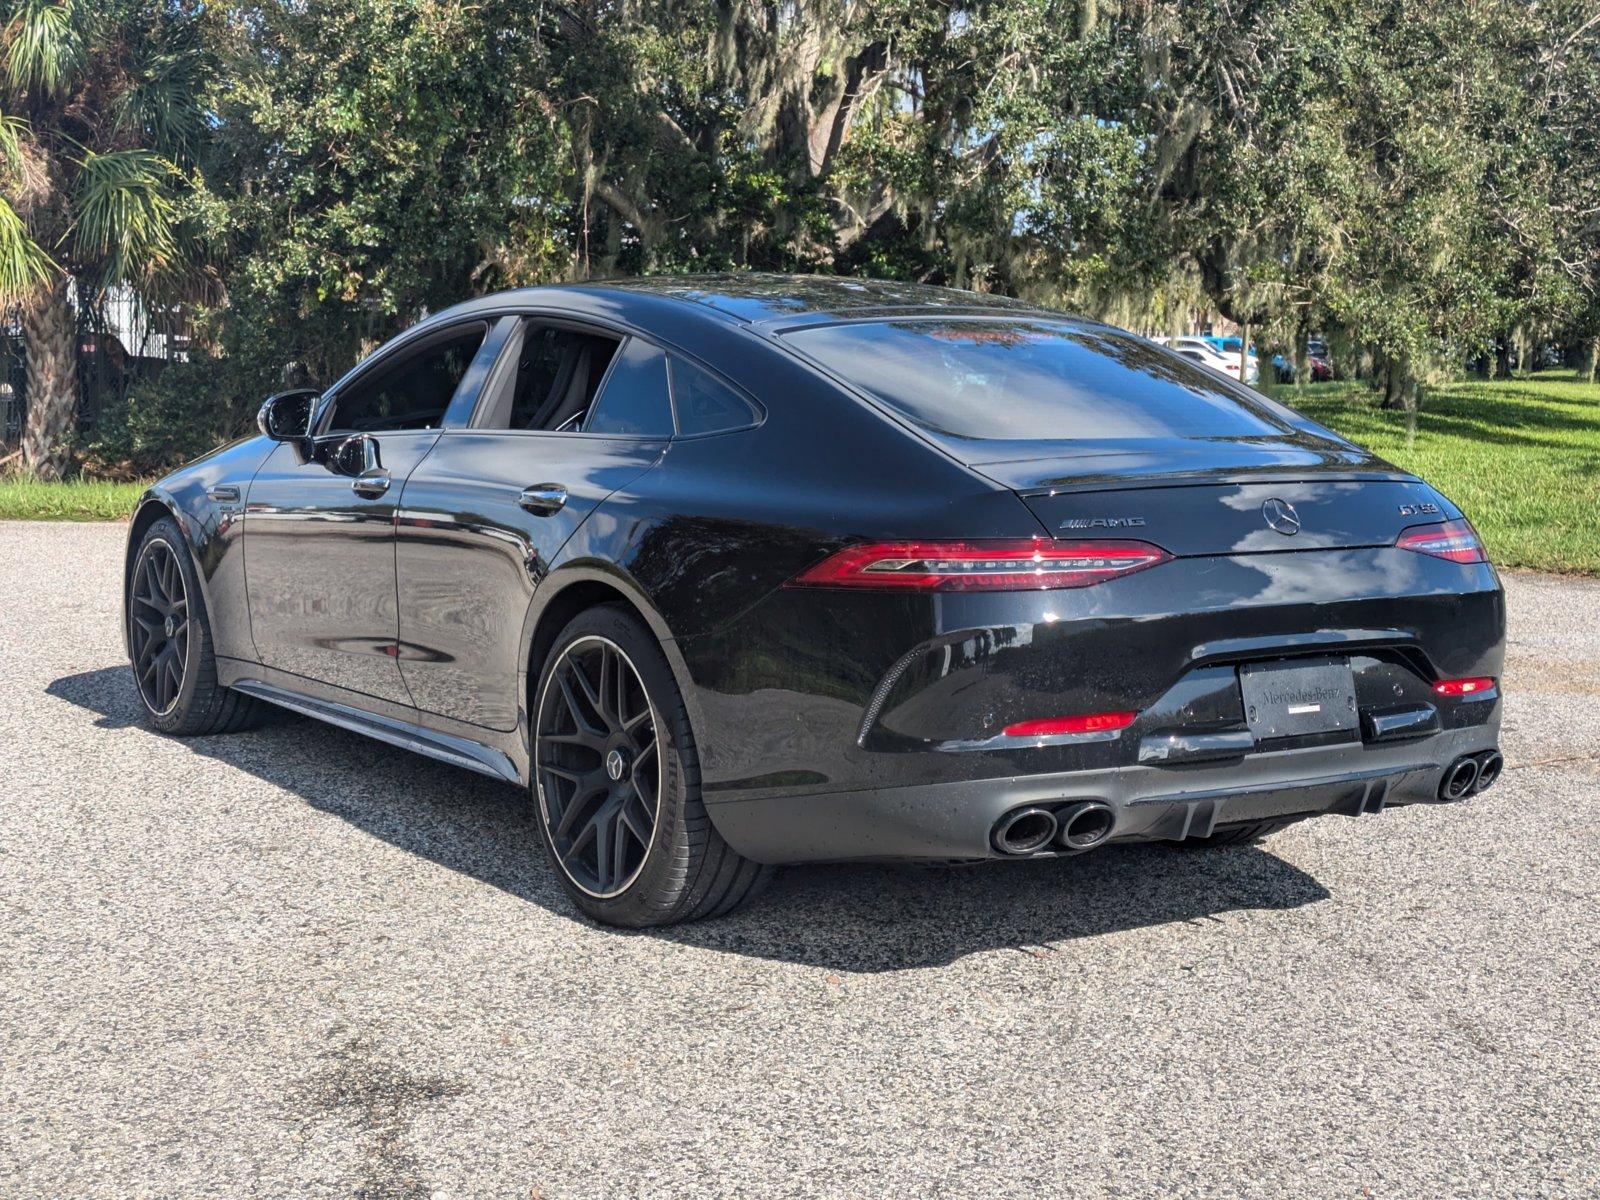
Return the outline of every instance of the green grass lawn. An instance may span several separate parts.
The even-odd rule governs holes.
[[[128,483],[75,479],[52,483],[45,483],[18,476],[0,476],[0,519],[99,520],[119,520],[129,516],[138,497],[147,485],[141,482]]]
[[[1373,393],[1358,384],[1336,383],[1272,389],[1277,398],[1403,468],[1425,478],[1465,511],[1486,541],[1492,560],[1501,565],[1600,575],[1600,385],[1582,384],[1572,372],[1542,372],[1527,380],[1473,381],[1427,389],[1422,412],[1413,417],[1373,407]]]

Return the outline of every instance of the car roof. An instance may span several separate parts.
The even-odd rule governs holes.
[[[904,281],[834,276],[751,273],[730,273],[598,281],[577,286],[589,289],[612,289],[653,294],[696,303],[738,320],[754,324],[783,322],[806,318],[833,319],[924,311],[1012,314],[1061,315],[1014,298]]]
[[[727,325],[776,327],[851,319],[927,314],[1021,316],[1061,319],[1070,315],[1007,297],[903,281],[832,276],[749,273],[729,273],[600,280],[512,289],[466,301],[429,318],[426,324],[492,311],[522,307],[570,309],[575,315],[604,311],[621,318],[641,317],[666,305]]]

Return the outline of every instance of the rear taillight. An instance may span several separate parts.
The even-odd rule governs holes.
[[[1402,531],[1396,542],[1397,547],[1464,564],[1482,563],[1487,561],[1483,546],[1473,526],[1463,518],[1435,524],[1408,527]]]
[[[1075,715],[1025,721],[1005,726],[1003,732],[1005,736],[1022,738],[1106,732],[1120,730],[1132,724],[1138,714],[1133,711],[1114,711],[1098,713]]]
[[[1056,541],[1041,539],[982,541],[868,543],[842,549],[794,578],[788,586],[930,591],[1010,591],[1085,587],[1166,562],[1173,556],[1158,546],[1139,541]]]
[[[1491,677],[1469,677],[1464,678],[1445,680],[1435,683],[1434,690],[1439,696],[1456,698],[1475,696],[1492,690],[1495,686],[1495,680]]]

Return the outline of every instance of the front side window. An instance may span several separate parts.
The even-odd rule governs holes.
[[[1216,438],[1278,436],[1288,432],[1265,405],[1258,404],[1213,372],[1131,335],[1073,321],[952,319],[874,321],[798,329],[784,335],[800,351],[929,432],[964,441],[1040,441],[1100,439]]]
[[[437,429],[485,336],[486,326],[475,323],[412,352],[402,351],[393,363],[377,366],[338,395],[328,428],[330,432],[353,433]]]

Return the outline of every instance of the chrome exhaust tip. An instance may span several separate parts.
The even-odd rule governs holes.
[[[1049,845],[1056,836],[1058,827],[1055,815],[1047,809],[1032,807],[1015,810],[1006,814],[996,823],[991,838],[994,848],[1002,854],[1010,856],[1023,856],[1031,854]]]
[[[1111,836],[1116,824],[1116,812],[1106,803],[1099,801],[1085,801],[1064,809],[1058,815],[1056,840],[1064,850],[1083,851],[1097,847]]]
[[[1456,761],[1442,777],[1439,792],[1439,800],[1451,802],[1461,800],[1472,792],[1479,777],[1479,766],[1476,758],[1466,757]]]

